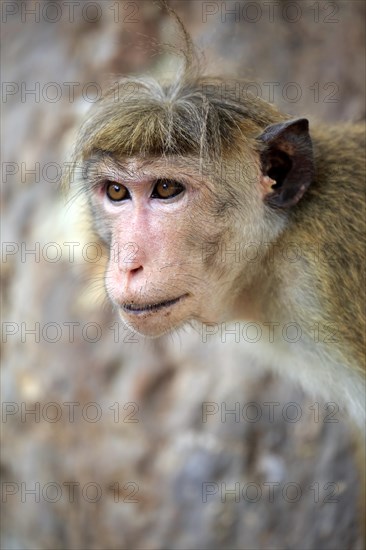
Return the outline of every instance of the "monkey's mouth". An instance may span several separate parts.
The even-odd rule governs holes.
[[[158,311],[162,309],[170,307],[174,305],[189,295],[185,294],[180,297],[152,304],[143,304],[125,303],[120,306],[126,313],[135,314],[140,314],[154,312]]]

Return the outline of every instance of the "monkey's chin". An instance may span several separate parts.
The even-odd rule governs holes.
[[[177,328],[187,320],[185,314],[185,304],[183,303],[189,294],[185,294],[177,298],[151,304],[134,304],[132,303],[120,305],[119,310],[119,314],[121,319],[131,331],[150,338],[156,338],[165,334]]]

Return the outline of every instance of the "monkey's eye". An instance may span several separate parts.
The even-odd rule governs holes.
[[[107,182],[106,187],[106,194],[108,198],[112,201],[116,202],[124,200],[128,198],[129,198],[129,193],[126,187],[121,184],[114,182]]]
[[[160,179],[156,181],[151,197],[151,198],[168,199],[176,196],[183,192],[185,188],[182,184],[178,182],[173,180],[164,179]]]

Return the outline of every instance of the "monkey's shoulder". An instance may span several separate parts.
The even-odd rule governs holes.
[[[346,409],[357,424],[363,427],[366,417],[365,402],[365,380],[361,370],[355,365],[347,364],[330,356],[325,346],[320,342],[310,342],[303,332],[300,324],[295,327],[295,323],[291,323],[291,328],[286,325],[276,330],[281,342],[277,339],[266,342],[264,337],[259,345],[247,344],[248,354],[260,364],[266,366],[273,371],[285,376],[298,384],[314,398],[321,397],[326,401],[336,404],[337,410]],[[267,327],[263,327],[263,336],[265,331]],[[296,338],[293,332],[296,327]]]

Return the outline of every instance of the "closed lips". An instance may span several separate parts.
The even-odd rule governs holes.
[[[168,307],[176,303],[186,296],[186,294],[176,298],[152,304],[146,304],[126,303],[121,306],[123,310],[129,313],[143,313],[151,311],[155,311],[163,308]]]

